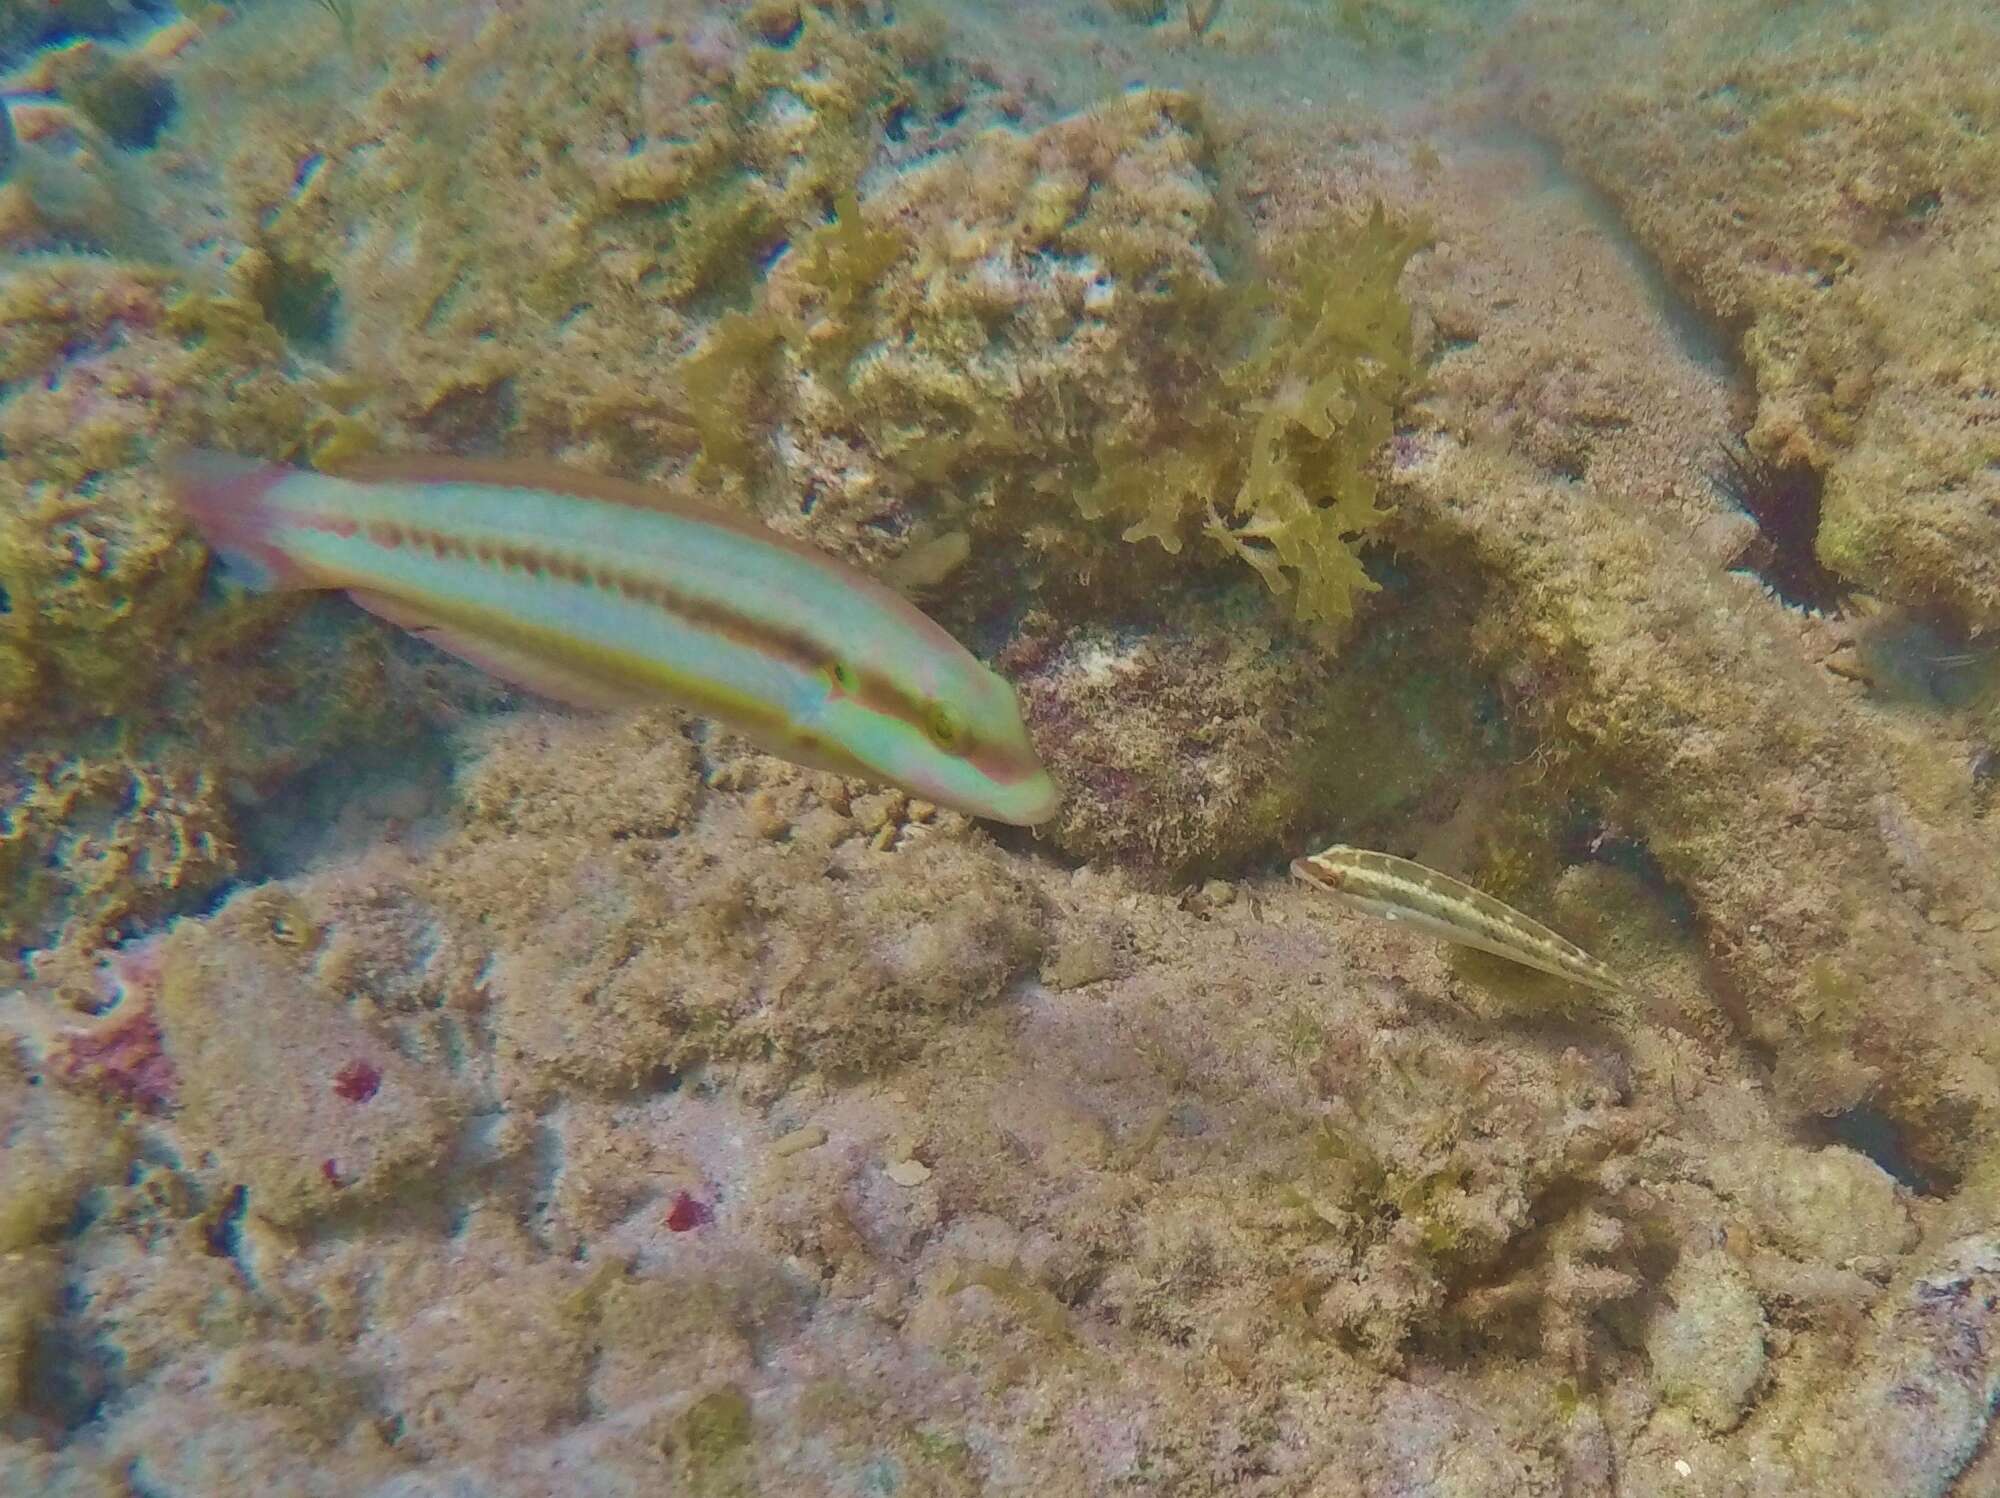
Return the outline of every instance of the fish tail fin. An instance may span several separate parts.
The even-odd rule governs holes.
[[[211,550],[249,586],[267,590],[303,589],[317,586],[310,576],[290,559],[272,536],[280,514],[269,498],[272,487],[296,471],[279,465],[212,450],[186,450],[167,456],[162,465],[169,491]]]

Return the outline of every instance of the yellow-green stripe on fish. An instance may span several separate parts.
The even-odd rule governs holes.
[[[1429,935],[1496,955],[1599,991],[1629,995],[1631,988],[1605,965],[1557,933],[1507,905],[1454,878],[1404,858],[1336,844],[1315,855],[1293,861],[1291,873],[1354,909],[1405,925]]]
[[[902,597],[835,559],[751,524],[680,504],[654,490],[569,472],[446,460],[371,462],[324,474],[207,452],[182,455],[167,465],[173,492],[214,550],[253,571],[263,587],[345,590],[357,603],[500,677],[557,700],[592,708],[668,702],[714,717],[773,754],[805,765],[888,783],[936,803],[999,821],[1031,826],[1054,815],[1057,791],[1030,743],[1013,688]]]

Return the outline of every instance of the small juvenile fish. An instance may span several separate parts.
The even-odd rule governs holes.
[[[653,490],[570,472],[432,459],[356,464],[325,474],[202,451],[168,462],[171,489],[212,548],[273,589],[344,589],[357,604],[506,680],[562,702],[599,708],[668,701],[717,719],[772,753],[800,764],[889,783],[935,803],[1004,822],[1033,826],[1054,814],[1058,793],[1031,745],[1013,688],[903,598],[836,559],[740,520],[681,505]]]
[[[1630,995],[1631,987],[1599,961],[1546,926],[1458,880],[1414,862],[1388,854],[1335,845],[1315,855],[1293,861],[1290,872],[1353,908],[1451,942],[1469,946],[1602,992]]]

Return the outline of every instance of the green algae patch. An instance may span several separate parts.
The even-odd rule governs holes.
[[[690,421],[700,441],[701,458],[697,474],[750,470],[758,461],[753,425],[745,420],[751,402],[760,401],[765,383],[773,374],[783,342],[782,329],[769,320],[738,313],[723,318],[712,328],[700,349],[683,362],[679,373]]]
[[[1125,540],[1153,539],[1175,552],[1191,515],[1205,539],[1252,566],[1302,623],[1342,625],[1352,618],[1357,596],[1376,589],[1361,565],[1360,544],[1384,519],[1367,465],[1391,431],[1394,407],[1411,374],[1411,317],[1397,289],[1403,266],[1424,241],[1422,233],[1391,226],[1379,208],[1365,224],[1289,248],[1271,268],[1281,289],[1266,311],[1261,292],[1239,288],[1254,345],[1178,416],[1184,435],[1107,433],[1097,482],[1081,502],[1085,515],[1133,515]]]
[[[677,1423],[677,1444],[687,1466],[699,1475],[747,1447],[753,1438],[752,1409],[748,1396],[733,1384],[711,1391],[689,1406]]]

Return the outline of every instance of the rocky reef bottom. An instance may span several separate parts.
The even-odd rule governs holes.
[[[446,807],[398,805],[360,852],[240,893],[80,979],[62,1023],[17,996],[3,1018],[41,1062],[0,1075],[8,1179],[0,1267],[4,1488],[16,1493],[618,1494],[648,1492],[1942,1493],[1981,1442],[1993,1392],[2000,1239],[1949,1232],[1948,1215],[1852,1148],[1795,1138],[1742,1060],[1698,1036],[1628,1014],[1475,1020],[1476,984],[1437,951],[1277,881],[1215,882],[1176,896],[1000,847],[966,821],[697,738],[667,718],[606,725],[525,712],[476,730]],[[1576,910],[1616,901],[1622,876],[1601,868],[1564,886]]]
[[[1996,359],[1988,300],[1996,34],[1982,16],[1926,33],[1950,0],[1892,8],[1708,0],[1642,32],[1602,0],[1525,0],[1496,56],[1486,8],[1417,4],[1056,5],[770,4],[341,4],[241,9],[10,60],[15,155],[0,200],[0,1286],[0,1492],[62,1495],[1041,1494],[1829,1498],[2000,1493],[2000,864],[2000,660],[1992,639]],[[160,491],[158,456],[183,441],[328,465],[374,450],[546,460],[688,488],[896,580],[1014,683],[1066,803],[1039,834],[984,828],[893,793],[788,768],[675,715],[588,721],[525,704],[348,607],[227,591]],[[1277,871],[1335,837],[1419,858],[1548,920],[1634,983],[1633,1001],[1601,1003],[1343,912]],[[1399,33],[1469,72],[1374,104]],[[1712,52],[1755,22],[1773,29],[1748,70]]]

